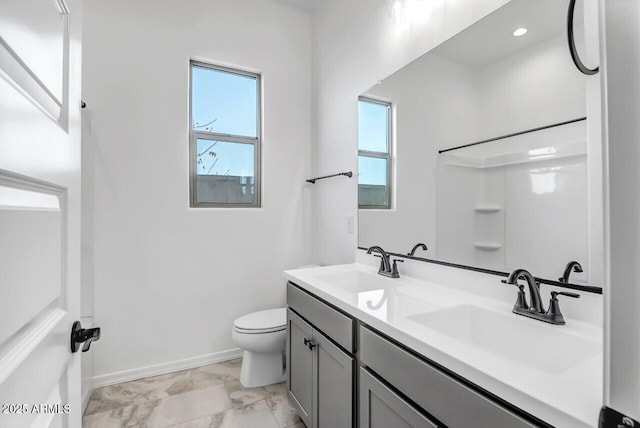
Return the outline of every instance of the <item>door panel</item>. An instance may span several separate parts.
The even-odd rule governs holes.
[[[68,57],[67,53],[69,37],[68,28],[68,7],[65,0],[0,0],[0,68],[13,83],[18,90],[22,91],[47,112],[57,119],[60,115],[64,97],[68,67]]]
[[[315,407],[313,413],[315,421],[314,428],[348,428],[353,426],[353,373],[354,359],[344,352],[315,329],[312,343],[316,344],[314,351],[316,362],[314,366],[314,376],[315,384],[314,391],[316,395],[314,402]]]
[[[438,428],[438,426],[414,408],[402,398],[384,385],[365,369],[360,368],[360,428],[386,428],[390,427],[399,428]]]
[[[8,181],[3,184],[0,178],[0,256],[0,271],[8,287],[3,287],[3,298],[0,302],[0,312],[15,314],[0,325],[0,345],[4,342],[28,322],[33,319],[61,294],[62,270],[62,237],[63,233],[62,214],[57,189],[53,188],[35,191],[36,186],[29,190],[14,187]],[[26,183],[21,184],[26,187]]]
[[[31,427],[47,427],[51,428],[56,427],[63,427],[63,416],[59,414],[53,413],[39,413],[36,417]],[[58,406],[62,405],[62,401],[59,387],[56,386],[49,396],[45,402],[47,406]]]
[[[80,168],[81,0],[0,0],[0,405],[13,406],[0,414],[0,427],[80,427],[82,411],[80,400],[80,355],[71,353],[69,344],[71,327],[80,314]]]
[[[307,345],[307,340],[312,339],[312,327],[288,308],[287,353],[287,381],[288,395],[292,400],[300,416],[307,426],[311,428],[313,390],[313,353]]]
[[[46,404],[53,391],[58,391],[59,399],[62,403],[72,405],[69,396],[60,394],[66,390],[66,369],[69,361],[68,336],[65,313],[57,308],[51,308],[41,317],[20,335],[18,346],[11,346],[15,350],[12,355],[0,357],[0,365],[3,369],[0,375],[9,375],[0,384],[0,403],[18,405],[24,408],[25,415],[18,413],[14,410],[10,413],[0,414],[0,426],[14,428],[47,426],[33,424],[40,414],[33,407]],[[31,342],[40,342],[30,350]],[[64,408],[59,412],[64,417]],[[76,408],[74,412],[78,412],[82,409]],[[13,365],[14,369],[8,371]],[[52,415],[58,414],[57,410]]]

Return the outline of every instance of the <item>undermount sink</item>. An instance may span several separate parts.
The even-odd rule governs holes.
[[[342,273],[336,273],[318,276],[318,278],[331,284],[342,290],[353,293],[360,293],[375,290],[382,290],[394,286],[396,279],[387,279],[379,275],[358,271],[349,271]]]
[[[472,305],[461,305],[450,308],[409,316],[409,319],[437,332],[464,343],[501,356],[539,369],[552,375],[556,375],[601,353],[601,345],[595,341],[562,331],[562,327],[540,324],[536,321],[525,319],[511,313],[502,314]]]

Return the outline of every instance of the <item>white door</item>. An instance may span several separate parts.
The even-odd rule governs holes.
[[[607,169],[609,178],[607,192],[609,206],[608,217],[608,229],[607,286],[605,290],[605,389],[604,400],[607,410],[603,412],[605,420],[601,427],[640,427],[640,206],[640,27],[640,2],[636,0],[599,0],[601,15],[601,48],[606,54],[602,57],[601,68],[605,88],[603,92],[604,118],[604,133],[608,146]]]
[[[80,137],[81,0],[0,0],[0,427],[81,427],[80,375],[80,353],[70,352],[70,333],[73,322],[80,317]]]

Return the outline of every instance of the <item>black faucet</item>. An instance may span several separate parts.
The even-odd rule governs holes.
[[[379,267],[378,274],[392,278],[399,278],[399,272],[397,266],[397,262],[404,262],[404,260],[393,259],[391,264],[390,255],[383,250],[380,246],[372,246],[367,250],[367,254],[372,254],[372,252],[376,251],[380,254],[373,256],[381,258],[381,262]]]
[[[565,283],[569,283],[569,277],[572,272],[581,273],[583,272],[583,269],[580,263],[576,261],[572,261],[567,264],[562,277],[559,278],[559,282]]]
[[[518,296],[513,308],[513,313],[557,325],[564,325],[565,321],[560,309],[557,296],[560,295],[576,298],[581,297],[576,293],[552,291],[548,310],[545,310],[542,304],[540,292],[540,285],[528,271],[524,269],[517,269],[508,276],[507,280],[501,282],[514,285],[519,288]],[[528,283],[531,305],[527,303],[523,284],[518,284],[518,279],[523,279]]]
[[[423,243],[417,243],[407,255],[412,256],[414,256],[418,248],[422,248],[425,252],[426,251],[428,250],[427,246]]]
[[[515,285],[520,288],[520,292],[524,292],[517,282],[518,279],[523,279],[527,282],[531,301],[531,305],[525,308],[539,313],[543,312],[539,284],[531,274],[526,269],[515,269],[508,277],[505,283]]]

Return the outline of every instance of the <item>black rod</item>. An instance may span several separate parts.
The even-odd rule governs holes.
[[[314,184],[318,180],[334,177],[341,176],[352,177],[353,174],[351,170],[347,172],[343,172],[335,174],[318,177],[306,180],[306,182],[308,182]]]
[[[487,143],[503,139],[521,135],[534,132],[551,128],[565,125],[577,122],[586,120],[586,117],[582,117],[576,119],[531,129],[510,134],[489,139],[463,145],[447,149],[439,150],[439,154],[451,151],[469,147],[473,146]]]

